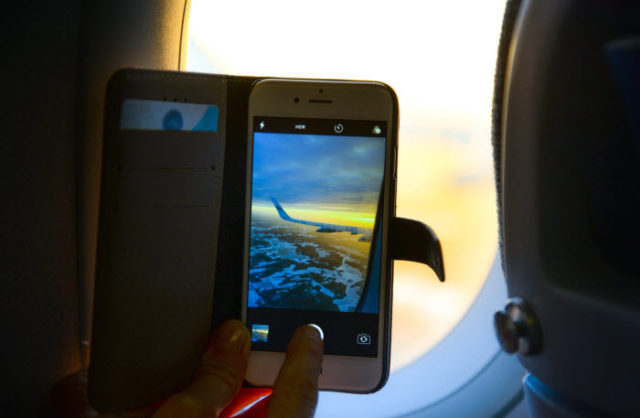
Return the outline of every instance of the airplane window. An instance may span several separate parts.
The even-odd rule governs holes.
[[[492,312],[506,301],[505,284],[496,261],[497,243],[497,222],[490,131],[492,83],[504,0],[478,1],[470,0],[400,2],[327,0],[321,3],[280,0],[247,2],[191,0],[186,69],[192,71],[248,75],[382,80],[392,86],[400,99],[400,115],[397,215],[424,221],[435,230],[442,241],[448,282],[440,283],[426,266],[407,262],[395,262],[390,390],[399,390],[397,380],[436,358],[445,340],[450,343],[466,320],[466,313],[484,316],[475,320],[486,333],[473,343],[478,346],[465,355],[463,349],[457,350],[465,359],[444,356],[442,362],[467,364],[465,371],[435,365],[413,384],[431,388],[432,382],[454,379],[469,379],[464,375],[482,367],[497,351],[491,326]],[[348,408],[351,400],[372,398],[353,395],[322,393],[318,415],[329,414],[332,408]],[[419,407],[393,408],[396,413],[407,413]],[[468,337],[457,340],[456,344],[469,345]],[[382,408],[370,416],[385,416]],[[424,393],[423,400],[437,395]],[[485,303],[478,299],[487,293]]]

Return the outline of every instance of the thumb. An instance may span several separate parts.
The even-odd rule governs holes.
[[[154,417],[205,417],[217,416],[224,407],[234,398],[241,386],[245,377],[250,348],[250,337],[248,331],[242,322],[235,320],[228,320],[222,324],[213,332],[208,346],[204,354],[193,383],[184,390],[170,397],[156,413]]]
[[[318,395],[318,380],[320,375],[323,356],[323,340],[318,328],[313,325],[306,325],[297,329],[289,343],[286,358],[277,377],[269,404],[267,417],[282,417],[301,418],[313,416],[316,407]]]

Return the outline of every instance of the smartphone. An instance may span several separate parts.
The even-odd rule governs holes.
[[[312,80],[264,79],[255,84],[249,96],[248,111],[248,159],[242,316],[252,336],[252,348],[246,380],[254,386],[272,386],[283,361],[289,339],[298,326],[312,322],[323,330],[325,352],[319,384],[321,390],[367,393],[381,388],[386,381],[389,369],[392,263],[389,259],[387,245],[390,221],[395,214],[395,173],[397,149],[397,99],[393,90],[383,83]]]

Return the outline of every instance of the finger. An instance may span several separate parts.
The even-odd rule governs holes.
[[[267,417],[285,417],[300,418],[313,416],[317,402],[318,392],[318,381],[322,365],[323,349],[323,341],[319,330],[311,325],[306,325],[297,329],[289,344],[285,360],[281,368],[275,383],[268,410]]]
[[[194,382],[183,391],[170,397],[156,413],[155,417],[208,417],[217,416],[224,407],[235,397],[243,382],[246,371],[250,348],[250,338],[248,330],[239,320],[228,320],[219,326],[213,333],[198,370]]]

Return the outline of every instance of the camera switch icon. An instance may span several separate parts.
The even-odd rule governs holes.
[[[357,336],[356,340],[357,344],[362,345],[371,345],[371,337],[369,334],[363,333],[359,333]]]

